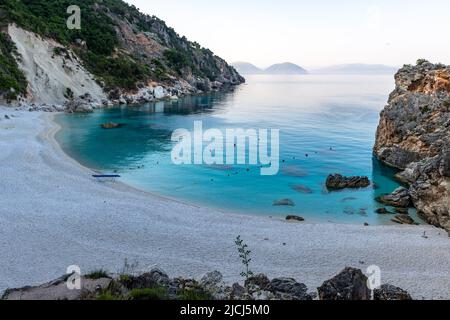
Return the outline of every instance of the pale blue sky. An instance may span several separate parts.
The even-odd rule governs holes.
[[[450,0],[430,0],[426,1],[412,0],[358,0],[275,0],[223,0],[125,0],[149,14],[155,15],[164,20],[180,34],[207,47],[230,62],[237,61],[248,61],[262,67],[278,62],[290,61],[306,67],[314,67],[345,63],[378,63],[399,66],[405,63],[413,63],[419,58],[425,58],[431,61],[450,64]]]

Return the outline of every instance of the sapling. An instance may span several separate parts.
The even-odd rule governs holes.
[[[251,252],[252,251],[248,250],[248,245],[243,242],[245,241],[242,240],[240,235],[236,237],[235,243],[236,245],[238,250],[239,256],[240,257],[245,269],[244,270],[240,275],[248,280],[252,275],[253,277],[253,273],[250,269],[250,264],[251,260],[252,260],[250,256]]]

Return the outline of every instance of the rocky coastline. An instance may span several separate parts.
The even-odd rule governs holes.
[[[375,156],[385,164],[401,170],[395,177],[408,188],[395,191],[392,196],[381,200],[395,200],[401,190],[401,204],[394,205],[403,207],[412,204],[418,211],[419,215],[432,225],[443,228],[450,233],[450,66],[439,64],[433,64],[425,60],[419,60],[416,66],[406,65],[395,75],[396,87],[389,97],[388,104],[381,113],[374,151]]]

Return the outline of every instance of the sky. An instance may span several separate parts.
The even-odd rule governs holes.
[[[365,63],[398,66],[415,63],[417,59],[424,58],[430,61],[450,64],[450,0],[338,0],[174,0],[125,0],[148,14],[157,16],[179,33],[209,49],[229,62],[244,61],[253,63],[260,67],[266,67],[274,63],[291,62],[310,68],[349,63]]]

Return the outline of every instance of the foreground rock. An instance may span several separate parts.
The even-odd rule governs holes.
[[[367,277],[363,274],[361,270],[347,267],[339,274],[333,278],[324,282],[321,287],[318,288],[319,298],[322,300],[370,300],[370,291],[367,286]]]
[[[319,294],[309,293],[306,285],[298,282],[294,279],[285,277],[270,279],[265,274],[257,274],[246,279],[244,285],[236,283],[229,287],[224,281],[222,274],[218,271],[208,272],[199,281],[188,278],[170,278],[163,270],[156,268],[148,272],[138,275],[121,274],[114,278],[109,276],[105,271],[94,272],[90,275],[81,277],[81,290],[69,290],[67,284],[70,274],[56,280],[40,286],[7,290],[1,298],[5,300],[310,300],[318,298],[325,300],[369,300],[370,296],[367,286],[367,279],[360,269],[347,268],[335,277],[325,282],[318,290]],[[375,300],[407,300],[412,298],[406,291],[391,285],[384,285],[374,291]]]
[[[409,294],[409,293],[402,289],[394,286],[393,285],[385,284],[386,285],[382,285],[379,289],[375,289],[374,292],[374,300],[412,300],[412,298]]]
[[[399,180],[408,185],[413,205],[417,208],[419,214],[428,222],[436,226],[444,228],[450,232],[450,66],[430,63],[421,59],[416,66],[405,66],[395,75],[396,87],[390,96],[388,104],[382,112],[378,129],[374,151],[375,156],[384,163],[402,170],[397,176]]]
[[[388,195],[382,196],[376,198],[377,201],[386,205],[394,207],[406,208],[410,206],[411,204],[411,198],[409,190],[405,188],[401,187],[397,189],[392,193]]]
[[[81,278],[81,290],[69,290],[67,286],[67,281],[71,275],[65,275],[51,282],[35,287],[26,287],[18,289],[9,289],[2,295],[2,300],[82,300],[93,294],[98,294],[109,287],[113,279],[108,278],[92,279],[84,277]]]
[[[349,188],[364,188],[370,186],[370,182],[368,178],[368,177],[355,176],[353,177],[345,177],[339,174],[332,174],[334,175],[329,175],[326,181],[326,187],[330,190],[339,190]]]

